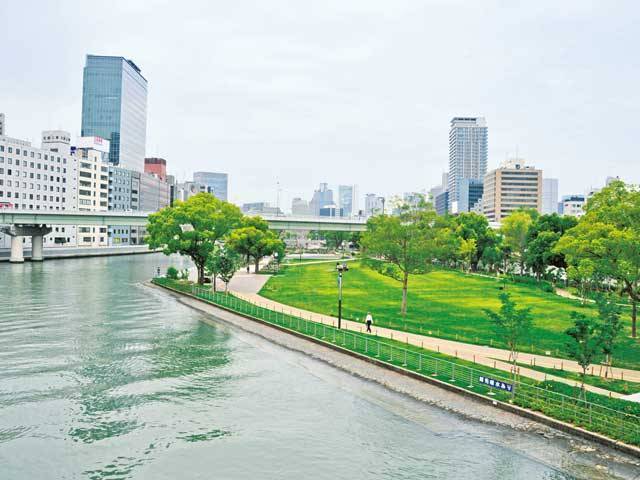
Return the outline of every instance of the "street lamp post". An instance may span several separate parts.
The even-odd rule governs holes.
[[[336,265],[336,269],[338,273],[338,329],[341,329],[342,309],[342,278],[343,272],[348,271],[348,267],[346,263],[339,264],[339,261]]]

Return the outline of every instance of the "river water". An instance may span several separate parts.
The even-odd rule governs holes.
[[[554,452],[563,461],[545,462],[522,446],[532,444],[531,434],[471,421],[414,400],[223,323],[212,326],[200,321],[203,315],[179,303],[163,292],[143,285],[157,267],[180,263],[159,254],[120,257],[56,260],[18,265],[0,264],[0,479],[115,479],[124,478],[167,479],[191,478],[224,479],[421,479],[425,478],[516,479],[557,479],[589,477],[595,471],[575,469],[572,452]]]

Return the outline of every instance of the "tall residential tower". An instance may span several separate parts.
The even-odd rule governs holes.
[[[488,130],[485,117],[454,117],[451,121],[449,138],[448,211],[454,213],[468,211],[475,205],[469,204],[469,200],[475,196],[475,192],[470,193],[468,189],[475,189],[482,184],[487,168],[488,146]]]
[[[101,137],[110,141],[109,163],[140,172],[144,172],[144,164],[146,140],[147,106],[147,82],[134,62],[123,57],[87,55],[83,78],[82,117],[81,133],[82,137]]]

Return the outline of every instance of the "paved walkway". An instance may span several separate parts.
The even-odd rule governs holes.
[[[476,345],[406,332],[387,328],[374,326],[373,334],[384,338],[388,338],[476,363],[482,365],[510,372],[511,368],[509,361],[510,351],[486,346]],[[238,274],[230,284],[230,290],[239,297],[261,306],[328,325],[337,326],[337,318],[294,307],[261,297],[258,293],[270,276],[266,275],[245,274],[247,272]],[[582,370],[575,361],[525,353],[518,353],[518,363],[529,364],[550,368],[559,368],[578,373]],[[547,379],[574,386],[578,382],[564,378],[547,374],[521,366],[520,374],[541,381]],[[640,371],[617,368],[612,368],[615,378],[623,378],[630,381],[640,382]],[[586,389],[592,392],[618,398],[625,398],[624,395],[594,386],[585,385]],[[343,319],[342,326],[347,330],[364,332],[365,328],[363,323]],[[637,395],[625,397],[630,400],[638,401]]]

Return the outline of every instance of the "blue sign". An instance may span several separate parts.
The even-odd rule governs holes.
[[[512,392],[514,388],[512,384],[510,384],[484,376],[479,376],[479,382],[483,384],[487,385],[493,388],[504,390],[508,392]]]

